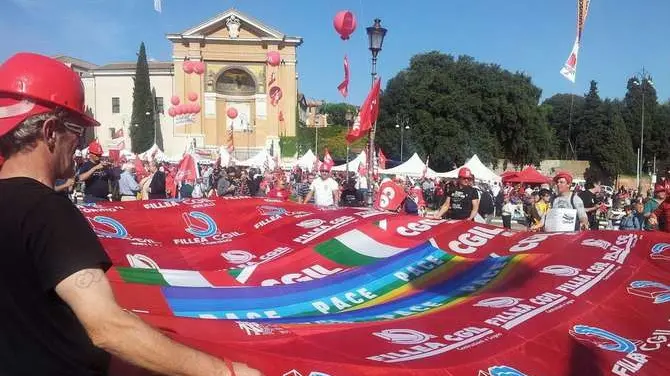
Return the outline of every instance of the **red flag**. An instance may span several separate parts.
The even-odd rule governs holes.
[[[380,169],[386,169],[386,163],[387,159],[380,147],[378,155],[378,161]]]
[[[184,181],[195,181],[197,177],[197,168],[195,160],[191,154],[185,154],[178,166],[178,169],[174,179],[176,183],[180,183]]]
[[[380,78],[377,78],[374,83],[372,88],[360,109],[359,114],[356,119],[352,128],[347,135],[346,138],[349,143],[353,142],[364,136],[365,133],[371,130],[373,125],[376,121],[378,116],[379,108],[380,82]]]
[[[387,181],[380,186],[378,195],[374,207],[380,209],[393,211],[397,211],[399,209],[407,195],[402,186],[399,185],[392,181]]]
[[[328,149],[326,148],[325,147],[324,156],[324,160],[323,164],[325,168],[329,171],[330,171],[334,164],[334,162],[331,155],[330,154]]]
[[[350,68],[348,59],[346,55],[345,54],[344,61],[344,78],[343,82],[338,86],[339,93],[340,92],[344,98],[348,97],[348,89],[350,77]]]

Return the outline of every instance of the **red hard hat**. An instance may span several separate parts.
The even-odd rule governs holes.
[[[11,57],[0,66],[0,137],[9,132],[30,116],[48,112],[54,109],[59,108],[67,111],[76,118],[76,124],[83,126],[98,126],[98,122],[85,114],[84,89],[82,82],[78,74],[64,64],[57,60],[42,55],[31,53],[18,53]]]
[[[573,178],[571,174],[569,172],[565,171],[560,171],[562,172],[559,172],[554,176],[553,181],[556,182],[561,178],[565,178],[568,184],[571,184],[573,180]]]
[[[104,153],[103,152],[101,145],[96,141],[94,141],[90,143],[88,147],[88,152],[95,155],[100,156]]]
[[[459,171],[458,174],[458,178],[472,178],[474,177],[470,169],[466,167],[462,167]]]

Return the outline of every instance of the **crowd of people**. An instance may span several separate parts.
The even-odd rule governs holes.
[[[371,185],[373,191],[372,200],[377,201],[381,184],[391,180],[407,197],[395,210],[415,214],[444,218],[475,220],[491,224],[494,218],[501,218],[504,228],[512,228],[513,221],[530,231],[565,231],[569,229],[567,224],[554,229],[554,218],[546,216],[550,209],[576,210],[567,214],[575,218],[573,230],[588,229],[655,230],[660,227],[652,215],[666,198],[666,190],[670,181],[670,168],[646,196],[622,186],[617,192],[607,193],[598,182],[587,182],[584,187],[574,184],[570,173],[560,172],[553,178],[554,190],[550,184],[506,184],[477,182],[469,169],[461,168],[457,179],[399,176],[383,178],[376,176]],[[56,182],[56,190],[76,201],[80,198],[86,203],[113,200],[123,201],[172,198],[192,198],[234,196],[266,197],[325,206],[366,206],[369,202],[367,177],[356,172],[332,172],[323,166],[317,171],[303,170],[297,167],[290,170],[277,169],[264,171],[258,168],[239,166],[222,167],[217,164],[197,164],[199,178],[177,181],[177,165],[150,160],[140,162],[141,173],[137,171],[138,162],[110,161],[102,157],[102,148],[94,141],[88,148],[88,157],[75,156],[75,177]]]

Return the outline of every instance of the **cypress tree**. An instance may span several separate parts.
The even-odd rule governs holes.
[[[148,150],[153,145],[155,136],[154,115],[154,103],[151,89],[149,67],[147,59],[145,46],[143,41],[140,46],[136,68],[136,73],[134,79],[133,102],[133,108],[131,120],[130,133],[132,148],[132,152],[139,154]]]

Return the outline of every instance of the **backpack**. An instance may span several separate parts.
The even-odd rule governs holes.
[[[493,199],[491,194],[487,191],[482,191],[481,193],[479,207],[478,212],[482,217],[486,217],[486,215],[493,214],[495,208]]]

